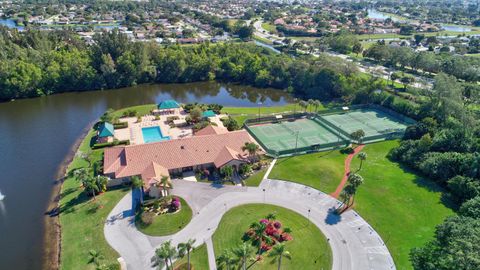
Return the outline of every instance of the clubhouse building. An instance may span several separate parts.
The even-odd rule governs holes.
[[[194,136],[178,139],[135,145],[121,146],[106,148],[104,152],[104,174],[111,178],[109,185],[111,186],[129,182],[131,176],[140,176],[144,183],[144,191],[152,197],[157,197],[161,195],[160,189],[162,177],[178,176],[186,172],[194,172],[207,169],[219,169],[228,165],[237,170],[242,163],[248,162],[248,152],[241,150],[245,143],[256,143],[246,130],[228,132],[224,127],[210,126],[196,132]]]

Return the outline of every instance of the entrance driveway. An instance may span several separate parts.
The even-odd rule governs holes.
[[[145,235],[136,230],[133,219],[132,204],[132,194],[125,196],[111,212],[104,227],[105,236],[110,245],[121,255],[126,262],[128,269],[152,269],[150,260],[155,250],[163,241],[170,240],[176,245],[191,238],[196,239],[196,246],[209,241],[216,229],[224,213],[233,207],[251,203],[264,203],[276,205],[293,210],[306,217],[321,230],[328,240],[332,250],[334,270],[373,269],[396,269],[388,250],[380,236],[374,231],[372,227],[353,210],[348,211],[340,216],[332,212],[340,203],[332,197],[322,192],[306,186],[290,182],[269,179],[265,179],[259,187],[216,186],[205,183],[197,183],[178,180],[174,181],[172,193],[184,198],[192,208],[194,215],[190,223],[182,230],[174,235],[163,237],[154,237]],[[323,251],[311,251],[314,253]]]

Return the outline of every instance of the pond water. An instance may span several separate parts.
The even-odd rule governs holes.
[[[256,106],[259,101],[265,106],[282,105],[290,101],[289,95],[280,90],[268,89],[259,89],[245,86],[227,85],[214,82],[201,83],[158,85],[145,85],[115,90],[69,93],[37,98],[21,100],[0,104],[0,191],[5,197],[0,203],[0,269],[40,269],[43,256],[44,226],[45,212],[49,201],[57,170],[64,159],[71,151],[71,147],[86,128],[102,115],[107,108],[120,108],[135,105],[155,103],[168,99],[174,99],[180,102],[218,103],[229,106]]]
[[[468,32],[472,31],[472,29],[468,27],[459,25],[447,25],[441,24],[442,28],[446,31],[459,32]]]
[[[0,19],[0,25],[7,26],[5,27],[12,28],[17,28],[18,30],[22,30],[25,28],[21,26],[17,26],[14,20],[10,19]]]

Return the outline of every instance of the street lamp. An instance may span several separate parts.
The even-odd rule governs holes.
[[[227,205],[228,204],[224,203],[225,211],[226,213],[227,209]]]
[[[265,203],[265,202],[266,192],[265,194],[266,190],[267,189],[263,189],[264,198],[263,199],[263,203]]]
[[[311,209],[308,209],[308,221],[310,221],[310,215]]]

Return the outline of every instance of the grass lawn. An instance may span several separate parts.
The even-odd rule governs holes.
[[[276,26],[271,23],[267,22],[263,22],[265,23],[262,23],[262,28],[263,28],[269,32],[272,33],[277,33],[277,31]]]
[[[268,39],[261,37],[257,35],[253,35],[253,39],[266,44],[271,45],[274,43]]]
[[[128,110],[135,110],[139,115],[143,115],[142,116],[150,113],[150,111],[156,108],[156,105],[154,104],[149,104],[145,105],[142,105],[134,106],[126,108],[121,109],[114,112],[113,113],[112,115],[116,117],[121,117],[123,113],[124,112]]]
[[[136,225],[139,230],[144,233],[148,235],[157,236],[164,236],[173,234],[179,231],[185,227],[190,221],[192,217],[192,210],[183,198],[180,198],[181,204],[181,209],[178,213],[165,214],[159,215],[154,218],[154,222],[152,224],[148,225],[143,224],[137,215],[136,221]]]
[[[109,190],[106,193],[96,196],[96,201],[85,195],[79,183],[72,177],[67,177],[62,187],[60,204],[61,242],[61,269],[95,269],[94,264],[88,264],[89,260],[89,251],[94,250],[99,251],[104,258],[101,263],[110,264],[117,264],[116,260],[118,256],[117,252],[109,246],[104,237],[103,229],[106,218],[109,213],[117,203],[130,189],[124,188]],[[84,167],[88,165],[86,161],[80,158],[76,157],[69,166],[67,171],[77,168]],[[79,150],[85,152],[90,149],[89,143],[95,132],[91,130],[80,146]],[[103,150],[95,150],[92,155],[94,161],[102,158]]]
[[[442,190],[432,182],[404,169],[397,163],[392,162],[386,157],[389,151],[398,145],[398,141],[387,141],[368,145],[363,150],[368,156],[363,168],[359,173],[365,180],[364,184],[360,187],[355,200],[355,208],[381,236],[386,243],[394,259],[397,270],[412,269],[409,259],[409,252],[414,247],[419,247],[432,239],[436,225],[441,223],[444,218],[454,213],[441,202]],[[352,168],[358,168],[360,159],[354,158],[352,162]]]
[[[192,269],[196,269],[200,270],[204,269],[208,269],[209,265],[208,264],[208,256],[207,249],[205,244],[202,244],[202,245],[198,247],[191,253],[190,258],[192,266],[193,266]],[[184,258],[177,260],[174,264],[174,266],[175,270],[186,270],[187,268],[187,257],[185,256]]]
[[[339,184],[343,176],[344,170],[344,162],[347,155],[342,153],[338,150],[332,150],[334,151],[316,153],[284,158],[278,160],[268,178],[286,180],[302,184],[313,187],[326,193],[334,192],[336,188]]]
[[[246,185],[247,186],[251,186],[255,187],[259,186],[259,185],[263,179],[263,177],[265,174],[267,170],[267,168],[263,169],[262,169],[256,172],[252,175],[250,176],[246,179],[244,181]]]
[[[282,264],[282,269],[300,269],[307,270],[331,269],[332,265],[332,257],[331,250],[324,236],[319,229],[302,216],[290,210],[272,205],[262,204],[248,204],[231,209],[223,216],[218,228],[212,237],[216,256],[220,256],[224,250],[235,247],[242,243],[242,236],[248,229],[250,224],[263,218],[270,213],[276,213],[278,221],[282,223],[284,227],[288,227],[292,229],[293,240],[287,242],[286,249],[291,252],[292,260],[290,261],[285,259]],[[261,269],[277,269],[277,264],[270,264],[271,259],[267,257],[262,261],[255,264],[250,270]]]

